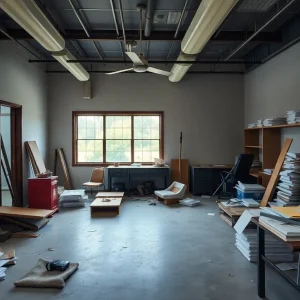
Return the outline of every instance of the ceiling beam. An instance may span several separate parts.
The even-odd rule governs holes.
[[[64,37],[66,40],[91,41],[97,41],[114,40],[118,41],[124,37],[117,37],[115,30],[94,30],[90,31],[90,38],[81,30],[64,30]],[[210,40],[212,42],[242,42],[246,40],[248,36],[252,36],[253,32],[247,32],[247,33],[240,31],[221,31],[218,35]],[[143,40],[156,41],[167,41],[182,40],[186,31],[180,31],[175,39],[173,31],[152,31],[151,36],[149,37],[143,37]],[[251,42],[267,43],[274,42],[282,42],[282,37],[280,33],[261,32],[254,37]],[[7,32],[14,38],[20,40],[31,40],[33,39],[27,32],[22,29],[7,29]],[[137,30],[128,30],[125,32],[128,40],[133,39],[137,39],[139,38]],[[8,39],[6,35],[0,34],[0,40]]]

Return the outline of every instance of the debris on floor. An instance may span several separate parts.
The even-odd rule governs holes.
[[[7,251],[3,251],[0,246],[0,281],[1,281],[5,280],[6,276],[5,270],[6,271],[8,266],[13,265],[17,264],[16,263],[17,258],[15,254],[15,250],[12,249]]]
[[[202,203],[200,202],[202,201],[189,198],[184,199],[179,201],[180,204],[185,206],[192,207],[198,206]]]
[[[54,251],[54,249],[52,248],[48,248],[48,251]]]
[[[210,216],[214,216],[216,214],[214,213],[209,213],[206,215]]]
[[[16,287],[25,287],[48,288],[63,288],[65,285],[65,280],[71,276],[78,268],[79,264],[77,263],[70,263],[68,268],[66,270],[59,272],[52,271],[48,271],[46,267],[51,261],[46,260],[42,259],[39,259],[38,263],[34,266],[32,270],[27,273],[24,277],[14,283]]]

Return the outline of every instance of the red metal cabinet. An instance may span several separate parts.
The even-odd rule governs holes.
[[[58,199],[57,176],[53,176],[48,178],[28,178],[28,207],[31,208],[46,209],[53,210],[58,208]]]

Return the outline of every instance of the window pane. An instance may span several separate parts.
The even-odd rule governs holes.
[[[131,116],[106,116],[106,138],[109,139],[131,139]]]
[[[134,116],[134,138],[137,139],[159,139],[159,116]]]
[[[106,161],[109,162],[130,162],[131,160],[131,141],[129,140],[106,140]]]
[[[102,140],[78,140],[78,162],[103,162],[103,145]]]
[[[78,116],[78,139],[103,139],[103,116]]]
[[[134,143],[134,161],[137,162],[153,162],[154,158],[158,158],[160,157],[159,152],[159,140],[135,140]]]

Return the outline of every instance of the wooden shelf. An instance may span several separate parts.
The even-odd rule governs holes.
[[[264,147],[262,146],[254,146],[246,145],[243,147],[248,148],[257,148],[261,149]]]
[[[259,127],[251,128],[247,128],[244,130],[256,130],[265,129],[280,128],[287,128],[300,127],[300,123],[295,123],[297,124],[285,124],[281,125],[269,126]]]
[[[258,178],[262,178],[262,173],[260,172],[250,172],[249,174],[254,177]]]

